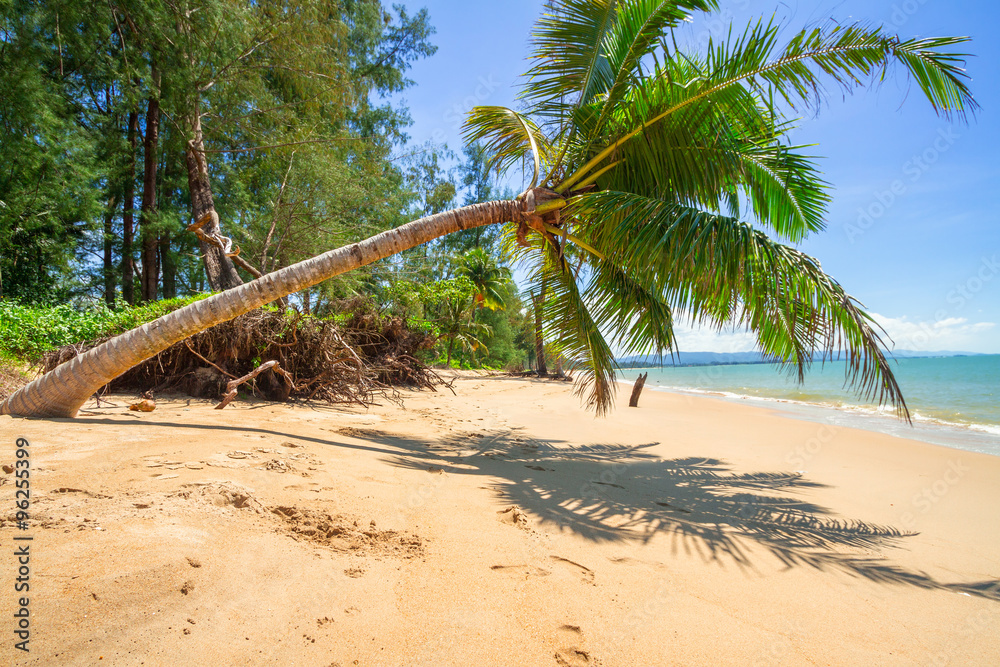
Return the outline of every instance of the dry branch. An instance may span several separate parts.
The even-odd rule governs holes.
[[[254,378],[262,372],[269,369],[273,369],[275,373],[280,374],[289,386],[290,391],[294,384],[290,374],[280,368],[277,361],[272,360],[263,364],[256,369],[241,377],[230,381],[227,385],[225,394],[221,402],[214,409],[224,409],[237,395],[239,386],[244,383]]]

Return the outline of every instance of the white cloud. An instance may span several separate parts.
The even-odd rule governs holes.
[[[681,352],[743,352],[757,350],[755,336],[749,332],[738,330],[730,330],[720,333],[710,328],[701,328],[685,323],[675,327],[675,334],[678,342],[678,346]]]
[[[948,350],[978,352],[992,349],[991,341],[994,337],[989,335],[996,326],[993,322],[970,323],[967,318],[951,317],[935,321],[914,321],[905,316],[893,318],[873,313],[874,318],[886,331],[895,344],[894,348],[898,350],[910,350],[927,352]]]
[[[885,329],[892,342],[886,341],[892,349],[924,352],[945,351],[988,352],[995,351],[996,346],[995,323],[991,322],[970,323],[966,318],[952,317],[937,321],[913,321],[906,317],[891,318],[873,312],[874,320]],[[720,333],[709,327],[702,328],[682,320],[676,323],[675,330],[679,351],[683,352],[739,352],[757,350],[755,337],[749,332],[730,329]],[[618,355],[617,346],[612,347]]]
[[[720,334],[710,327],[698,327],[678,318],[675,322],[675,334],[678,349],[681,353],[700,352],[741,352],[757,350],[755,338],[750,332],[729,329]],[[619,346],[612,343],[612,348],[617,356],[622,356]]]

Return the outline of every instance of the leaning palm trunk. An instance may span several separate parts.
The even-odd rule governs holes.
[[[132,367],[190,336],[280,298],[349,271],[450,233],[502,222],[521,222],[529,213],[530,206],[525,206],[520,199],[477,204],[426,217],[377,235],[361,242],[337,249],[266,275],[258,279],[199,301],[114,338],[66,362],[19,390],[0,405],[0,413],[36,417],[73,417],[94,392]]]

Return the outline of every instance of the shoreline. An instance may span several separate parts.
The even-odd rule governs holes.
[[[911,414],[913,422],[910,426],[889,411],[881,411],[870,406],[807,401],[778,397],[743,394],[721,390],[647,384],[643,390],[706,397],[736,403],[746,403],[783,414],[789,418],[845,426],[965,451],[1000,456],[1000,425],[952,422],[922,415],[915,410]],[[631,389],[635,379],[617,378],[618,382],[626,392]],[[638,371],[647,369],[628,369]]]
[[[627,408],[627,391],[606,419],[585,411],[568,383],[525,378],[460,376],[452,392],[404,391],[404,403],[359,407],[238,401],[219,411],[211,401],[161,397],[153,413],[128,412],[128,397],[114,396],[71,420],[0,417],[0,434],[30,440],[31,462],[31,567],[32,652],[17,664],[270,664],[597,665],[998,664],[1000,621],[1000,459],[856,429],[788,418],[771,407],[668,392],[644,392],[638,409]],[[14,486],[6,474],[0,484],[0,506],[14,508]],[[0,565],[0,589],[13,591],[13,567]],[[0,618],[12,618],[16,599],[0,594]],[[0,513],[2,530],[13,532],[9,510]],[[0,661],[12,654],[12,643],[2,643]]]

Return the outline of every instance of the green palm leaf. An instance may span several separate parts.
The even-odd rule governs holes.
[[[643,270],[649,290],[662,295],[662,300],[672,308],[694,314],[696,320],[720,329],[734,323],[755,333],[761,351],[788,365],[802,377],[816,355],[824,359],[847,358],[847,380],[867,398],[896,406],[901,416],[909,417],[905,402],[883,351],[885,343],[877,325],[858,303],[808,255],[770,239],[767,235],[738,220],[628,193],[602,192],[577,196],[572,205],[573,214],[591,223],[582,225],[588,241],[608,256],[609,261],[633,271]]]
[[[616,365],[613,352],[602,334],[598,323],[580,292],[579,286],[569,266],[549,246],[545,251],[545,261],[536,265],[531,277],[531,293],[545,293],[543,310],[545,336],[552,346],[581,370],[578,374],[576,393],[584,398],[586,406],[603,416],[612,407],[615,390],[615,375]]]
[[[948,51],[968,39],[959,37],[904,40],[866,24],[832,25],[802,31],[780,44],[779,26],[761,21],[708,46],[704,54],[672,53],[665,36],[690,11],[716,8],[716,1],[658,2],[651,0],[552,0],[533,34],[532,64],[521,92],[527,114],[494,108],[477,109],[471,114],[466,135],[488,141],[501,171],[534,154],[544,182],[563,200],[543,191],[535,217],[505,230],[504,239],[511,255],[530,265],[536,294],[545,291],[546,333],[564,354],[591,369],[580,389],[600,413],[611,405],[614,360],[606,336],[627,353],[675,351],[674,322],[678,314],[719,329],[736,325],[753,331],[760,350],[787,365],[800,379],[814,359],[847,358],[847,380],[868,398],[893,405],[906,417],[907,408],[884,353],[884,333],[845,290],[812,258],[769,237],[761,228],[794,243],[823,228],[830,193],[811,157],[787,138],[792,125],[783,113],[814,107],[825,99],[828,85],[848,91],[885,80],[891,66],[902,67],[941,116],[963,118],[977,108],[962,68],[963,54]]]
[[[470,144],[481,143],[489,156],[488,167],[502,173],[514,165],[524,161],[530,153],[534,162],[534,175],[530,187],[535,187],[540,176],[543,162],[548,162],[550,149],[548,142],[534,122],[524,115],[503,106],[478,106],[471,110],[464,127],[463,134],[466,142]]]
[[[707,58],[700,62],[693,56],[685,56],[681,65],[675,55],[673,65],[658,69],[656,77],[681,91],[675,103],[642,118],[641,122],[609,142],[581,168],[561,183],[560,191],[565,192],[609,157],[623,144],[634,139],[652,126],[687,108],[715,100],[735,88],[746,86],[765,100],[779,95],[792,108],[814,105],[823,97],[823,75],[849,91],[868,81],[881,81],[893,60],[902,65],[911,75],[939,115],[963,117],[978,107],[966,83],[967,76],[959,65],[966,54],[943,52],[936,50],[967,42],[967,38],[933,38],[902,41],[898,38],[861,24],[803,31],[794,37],[783,50],[777,46],[778,25],[758,23],[731,42],[709,45]],[[684,79],[675,77],[686,68],[695,70]]]

